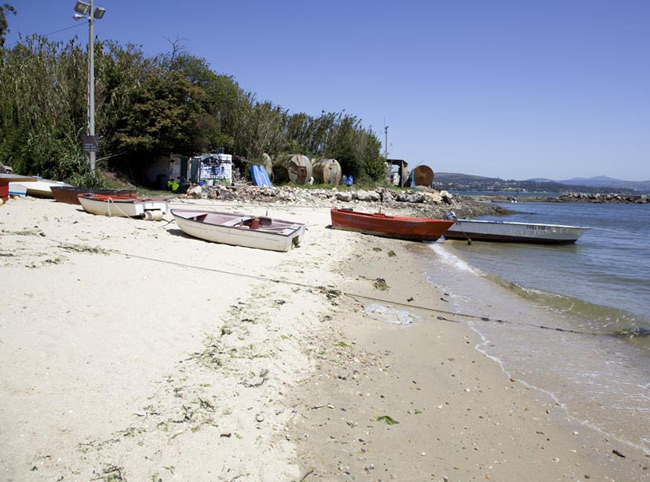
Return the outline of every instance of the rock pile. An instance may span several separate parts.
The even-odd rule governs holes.
[[[648,203],[647,195],[637,195],[615,194],[587,193],[564,193],[559,198],[559,202],[579,202],[602,203]]]
[[[196,186],[189,189],[186,196],[191,198],[230,201],[245,203],[275,203],[321,207],[345,207],[369,212],[390,211],[396,214],[429,218],[437,218],[452,210],[460,217],[471,217],[486,214],[502,214],[508,211],[496,205],[479,203],[468,197],[453,195],[447,191],[427,190],[397,190],[380,187],[373,190],[304,189],[299,187],[286,186],[259,187],[247,185],[237,185],[235,186]]]

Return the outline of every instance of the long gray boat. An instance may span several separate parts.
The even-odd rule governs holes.
[[[574,226],[498,221],[477,220],[457,219],[444,235],[445,238],[457,239],[504,242],[547,244],[567,244],[574,243],[590,228]]]

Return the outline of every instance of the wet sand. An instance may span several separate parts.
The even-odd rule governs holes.
[[[306,480],[439,481],[495,480],[522,481],[648,480],[650,459],[643,453],[576,422],[549,396],[511,378],[503,372],[497,362],[478,351],[483,341],[467,324],[467,320],[444,312],[453,309],[451,299],[458,296],[482,299],[471,292],[446,293],[435,288],[436,279],[425,280],[419,258],[435,256],[428,247],[378,238],[366,238],[364,245],[342,269],[347,275],[343,291],[367,296],[344,299],[333,317],[334,331],[324,338],[325,349],[315,375],[303,383],[303,390],[294,402],[298,414],[293,433],[298,444],[303,474],[313,470]],[[399,310],[406,309],[420,316],[420,320],[407,327],[396,326],[363,316],[363,308],[371,303],[381,303]],[[369,280],[384,278],[388,289],[380,292]],[[435,310],[409,309],[404,305],[424,306]],[[482,306],[475,306],[475,313],[483,312]],[[397,256],[386,256],[392,250]]]
[[[646,480],[648,458],[632,452],[617,457],[611,444],[572,425],[552,403],[505,375],[496,363],[474,349],[480,340],[465,324],[440,320],[428,310],[413,310],[421,319],[405,329],[363,316],[363,306],[375,299],[445,309],[445,295],[426,284],[411,251],[413,244],[328,229],[329,210],[316,208],[220,205],[216,208],[307,221],[309,228],[303,246],[285,254],[207,243],[187,237],[173,223],[153,222],[88,215],[76,206],[29,198],[10,202],[0,208],[0,271],[2,278],[0,325],[0,479],[8,481],[93,480],[166,481],[459,480]]]

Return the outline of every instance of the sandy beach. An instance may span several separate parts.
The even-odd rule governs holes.
[[[475,349],[481,341],[463,320],[446,313],[449,294],[438,290],[425,280],[417,259],[435,255],[424,245],[331,230],[328,208],[281,205],[212,203],[207,200],[174,200],[174,207],[197,205],[305,222],[309,227],[302,245],[286,254],[204,242],[184,235],[168,215],[160,222],[90,215],[77,206],[26,197],[0,206],[0,261],[2,280],[0,323],[0,481],[25,481],[367,481],[633,481],[650,480],[650,457],[568,418],[551,398],[507,376],[496,362]],[[397,310],[412,324],[401,326],[395,313],[376,315],[383,308]]]

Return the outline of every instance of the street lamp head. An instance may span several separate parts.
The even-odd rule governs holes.
[[[95,9],[94,15],[93,15],[95,19],[102,19],[106,11],[106,9],[99,7]]]
[[[78,12],[79,14],[86,15],[90,12],[90,5],[84,2],[78,0],[74,8],[74,11]]]
[[[79,20],[87,18],[83,15],[79,14],[75,14],[71,17],[75,20]]]

